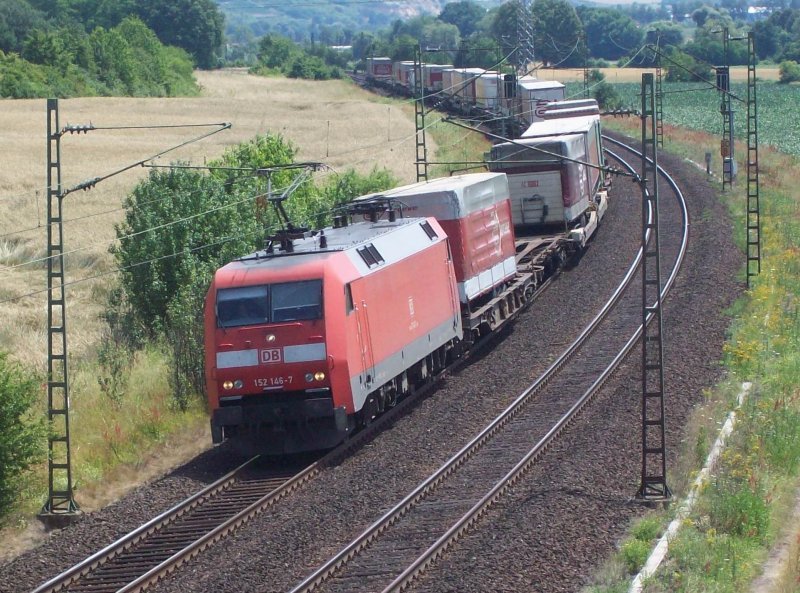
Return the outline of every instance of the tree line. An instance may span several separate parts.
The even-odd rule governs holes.
[[[628,8],[575,7],[567,0],[534,0],[530,16],[536,60],[545,66],[581,67],[588,61],[590,67],[610,65],[652,67],[660,58],[670,81],[681,81],[710,77],[712,66],[725,64],[724,44],[721,32],[726,29],[731,37],[742,37],[752,30],[755,34],[758,59],[779,62],[800,59],[800,31],[797,8],[776,9],[767,19],[753,23],[747,20],[747,3],[743,0],[725,0],[713,6],[692,0],[674,3],[671,10],[634,4]],[[502,62],[513,63],[519,42],[517,35],[518,8],[516,3],[509,2],[488,10],[472,0],[447,3],[438,15],[423,15],[393,22],[390,27],[374,32],[327,29],[321,38],[301,41],[292,45],[291,40],[278,34],[265,35],[250,54],[256,56],[259,65],[287,72],[288,55],[313,56],[316,67],[304,70],[309,78],[325,77],[322,62],[336,68],[361,63],[368,56],[388,56],[395,60],[411,60],[418,45],[424,50],[424,61],[491,68]],[[731,65],[746,65],[748,57],[746,43],[729,43],[727,61]],[[323,43],[328,37],[349,45],[348,53],[333,52]],[[303,69],[296,68],[294,75],[303,76]],[[240,48],[240,57],[249,53]],[[645,50],[646,45],[658,51]]]
[[[194,67],[208,68],[220,66],[224,37],[224,18],[212,0],[11,0],[0,0],[0,96],[19,98],[50,96],[64,97],[102,95],[169,96],[194,94],[198,91],[192,72]]]

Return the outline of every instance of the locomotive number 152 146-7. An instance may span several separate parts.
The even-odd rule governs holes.
[[[293,377],[291,376],[275,376],[277,377],[259,378],[254,380],[256,387],[276,387],[280,386],[289,385],[292,383]]]

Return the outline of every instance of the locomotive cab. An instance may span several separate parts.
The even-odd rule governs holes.
[[[349,428],[344,406],[336,410],[331,391],[331,369],[333,358],[327,354],[323,284],[322,277],[303,279],[221,287],[209,293],[207,308],[213,306],[214,332],[213,359],[206,362],[214,366],[208,389],[212,410],[212,436],[215,444],[234,435],[240,448],[248,452],[266,450],[279,452],[298,448],[295,441],[306,443],[312,441],[320,448],[335,445]]]

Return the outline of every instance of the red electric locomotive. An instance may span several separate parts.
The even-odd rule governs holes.
[[[398,394],[442,364],[451,348],[456,347],[461,337],[461,319],[454,272],[444,231],[434,218],[395,219],[341,225],[290,243],[272,253],[261,252],[236,260],[217,271],[206,300],[206,372],[214,443],[233,436],[243,451],[281,453],[325,448],[337,444],[360,423],[368,422],[387,405],[392,405]]]
[[[327,448],[336,445],[361,424],[365,424],[464,351],[477,336],[496,327],[523,305],[532,274],[518,274],[508,184],[504,173],[483,173],[433,180],[359,198],[350,205],[350,215],[337,217],[335,226],[282,243],[280,247],[238,259],[217,271],[206,298],[205,321],[206,373],[213,439],[216,444],[231,437],[242,451],[277,454]],[[351,215],[365,219],[349,224]]]

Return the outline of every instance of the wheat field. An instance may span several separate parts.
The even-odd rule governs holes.
[[[196,73],[203,90],[201,97],[162,99],[106,98],[69,99],[59,101],[60,126],[90,124],[98,127],[191,125],[229,121],[233,127],[158,158],[154,163],[166,165],[178,159],[199,165],[220,156],[225,148],[266,132],[279,133],[299,147],[298,160],[323,162],[339,173],[351,167],[366,173],[375,166],[388,168],[403,183],[416,180],[413,108],[380,99],[346,81],[317,82],[251,76],[241,69]],[[43,370],[46,357],[46,256],[46,175],[47,121],[46,100],[3,100],[0,123],[3,133],[0,189],[0,347],[30,366]],[[102,329],[100,317],[109,287],[114,283],[113,262],[108,250],[114,239],[114,224],[122,219],[121,203],[138,181],[147,175],[148,168],[136,167],[99,183],[93,190],[70,193],[64,198],[66,283],[77,282],[67,288],[67,326],[71,356],[81,358],[93,352]],[[181,128],[101,130],[79,135],[65,134],[61,140],[62,190],[73,188],[85,180],[108,175],[206,133],[214,128]],[[80,281],[96,275],[96,280]]]

